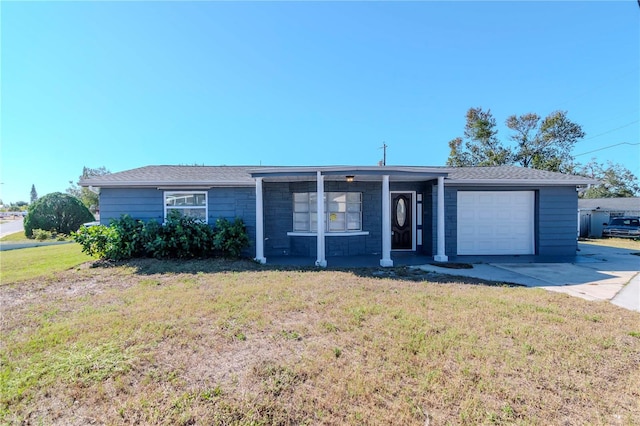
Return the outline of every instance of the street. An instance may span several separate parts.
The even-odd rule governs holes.
[[[4,236],[18,232],[23,230],[23,218],[15,219],[4,222],[4,218],[0,224],[0,238],[4,237]]]

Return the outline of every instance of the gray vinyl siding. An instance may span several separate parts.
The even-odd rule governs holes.
[[[123,215],[127,214],[136,219],[147,221],[154,219],[162,223],[164,214],[163,197],[163,192],[154,188],[102,188],[100,191],[100,223],[108,226],[113,219],[118,219]]]
[[[264,247],[265,256],[282,255],[286,255],[290,254],[291,249],[286,232],[291,231],[293,226],[292,195],[289,189],[289,183],[270,183],[264,182],[263,187],[264,227],[264,236],[265,240]]]
[[[214,227],[217,219],[222,218],[232,221],[236,218],[242,219],[246,227],[250,242],[250,246],[244,254],[253,257],[255,253],[256,219],[256,212],[255,187],[228,187],[224,188],[213,188],[208,191],[208,223]]]
[[[255,234],[255,188],[239,188],[214,188],[208,191],[208,222],[213,225],[217,219],[222,218],[233,220],[237,217],[242,218],[247,227],[252,226]]]
[[[539,202],[537,214],[538,221],[537,226],[537,240],[538,254],[542,256],[572,256],[576,254],[577,246],[577,216],[578,202],[577,191],[572,187],[543,187],[538,190],[538,198]]]
[[[427,184],[424,189],[423,200],[423,226],[422,230],[423,238],[422,252],[427,255],[433,255],[435,252],[433,246],[434,239],[436,234],[433,225],[435,223],[434,214],[434,201],[433,193],[435,187],[430,184]]]
[[[534,219],[535,223],[535,255],[548,257],[559,256],[575,256],[577,248],[577,193],[574,187],[467,187],[461,187],[445,186],[445,253],[449,256],[457,256],[457,191],[534,191],[535,197]],[[437,215],[437,192],[434,186],[431,199],[433,203],[431,210],[432,214],[432,253],[436,252],[437,243],[436,239]]]

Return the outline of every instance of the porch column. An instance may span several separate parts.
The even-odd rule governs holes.
[[[324,187],[324,177],[319,170],[317,173],[317,259],[315,263],[315,266],[326,267],[327,265],[325,250],[325,218]]]
[[[391,237],[390,198],[389,175],[383,175],[382,188],[382,257],[379,264],[383,267],[393,267],[393,262],[390,256],[391,252]]]
[[[445,253],[445,211],[444,188],[444,177],[438,177],[437,202],[437,254],[434,256],[434,260],[438,262],[445,262],[449,260]]]
[[[255,260],[262,264],[266,264],[266,259],[264,256],[264,220],[263,197],[263,178],[259,176],[256,180],[256,255]]]

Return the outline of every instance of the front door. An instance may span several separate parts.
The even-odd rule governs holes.
[[[391,246],[392,250],[413,250],[413,220],[412,215],[413,197],[413,193],[391,193],[391,218],[392,242]]]

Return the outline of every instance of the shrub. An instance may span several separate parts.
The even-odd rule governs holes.
[[[132,218],[128,215],[123,215],[120,219],[112,220],[109,226],[102,225],[98,226],[84,227],[73,234],[74,240],[82,245],[82,249],[85,253],[96,257],[114,260],[128,259],[134,257],[141,257],[145,255],[145,242],[143,239],[144,222]]]
[[[249,240],[244,224],[240,219],[230,222],[225,219],[218,219],[215,230],[210,226],[195,219],[183,216],[176,212],[170,215],[163,225],[153,221],[145,223],[125,215],[118,220],[113,220],[109,226],[98,226],[83,228],[73,234],[74,240],[81,244],[83,252],[104,259],[120,260],[134,257],[175,258],[193,258],[210,257],[216,254],[232,257],[240,256],[242,250],[248,246]]]
[[[112,220],[110,226],[115,232],[116,237],[113,243],[114,247],[112,248],[118,259],[125,259],[133,257],[140,257],[145,255],[145,244],[142,231],[145,225],[143,221],[134,219],[128,215],[123,215],[120,219]]]
[[[102,225],[97,226],[83,227],[72,234],[74,240],[82,246],[82,251],[86,254],[103,259],[111,259],[116,260],[121,258],[116,248],[118,245],[118,235],[114,228]]]
[[[34,239],[38,240],[39,241],[43,241],[48,240],[53,238],[53,233],[50,231],[39,229],[34,229],[32,233]]]
[[[243,250],[249,246],[249,238],[246,229],[246,227],[241,219],[237,218],[232,222],[220,217],[216,222],[215,228],[214,245],[215,249],[221,252],[223,256],[234,257],[239,257]]]
[[[57,192],[45,195],[31,204],[24,222],[25,235],[29,238],[33,238],[33,230],[38,229],[54,232],[69,234],[79,229],[82,224],[88,222],[95,220],[93,216],[85,206],[75,197]]]
[[[206,257],[213,255],[213,249],[214,231],[209,225],[189,217],[183,216],[178,212],[172,212],[167,218],[165,222],[162,226],[157,226],[151,225],[151,230],[156,232],[155,239],[152,232],[147,232],[146,236],[149,241],[146,246],[149,255],[158,258],[183,258]]]

